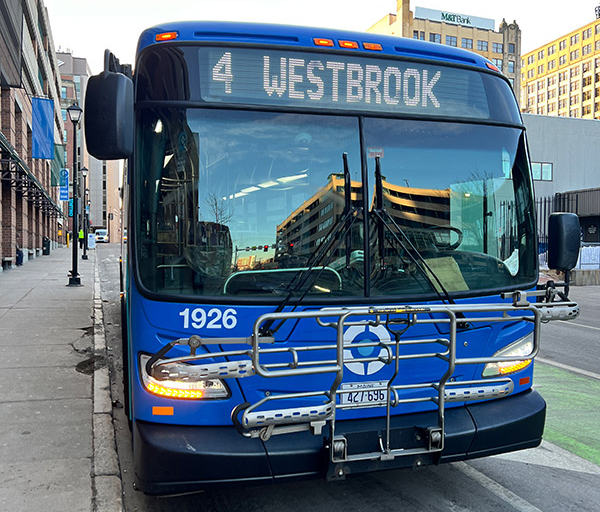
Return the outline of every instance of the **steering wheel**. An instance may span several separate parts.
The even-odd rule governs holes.
[[[463,238],[463,234],[461,230],[453,226],[447,225],[449,226],[431,226],[431,230],[445,230],[456,233],[458,239],[454,243],[450,243],[438,242],[437,237],[435,243],[437,248],[441,250],[454,250],[461,245]],[[451,238],[451,234],[449,234],[449,239]]]

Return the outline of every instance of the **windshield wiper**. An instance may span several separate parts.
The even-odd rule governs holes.
[[[345,257],[346,267],[350,267],[351,253],[351,231],[360,210],[352,205],[351,194],[351,179],[349,169],[347,153],[343,153],[344,189],[344,208],[341,221],[336,222],[325,237],[326,242],[322,244],[316,252],[311,255],[304,270],[288,284],[289,291],[287,295],[276,308],[275,313],[282,312],[297,292],[302,289],[310,278],[315,282],[331,261],[343,240],[346,244],[346,252]],[[286,319],[281,320],[273,329],[274,319],[270,319],[261,326],[260,334],[264,336],[273,336],[281,327]],[[302,302],[309,291],[311,286],[307,286],[298,300],[298,303]],[[318,265],[320,271],[313,272]],[[329,256],[323,261],[329,251]],[[296,304],[291,310],[296,310]]]
[[[446,301],[450,304],[456,304],[443,284],[437,275],[427,263],[425,259],[419,251],[414,245],[404,231],[396,222],[383,206],[383,190],[380,157],[378,155],[375,159],[375,208],[371,211],[377,219],[377,233],[379,249],[380,263],[381,267],[385,267],[384,252],[384,246],[385,242],[384,231],[385,227],[389,231],[394,239],[404,251],[430,284],[433,289],[441,300]],[[461,318],[465,318],[464,314],[460,312],[456,314]],[[402,240],[399,237],[397,233],[401,234]]]

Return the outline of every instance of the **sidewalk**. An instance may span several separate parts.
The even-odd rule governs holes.
[[[97,453],[102,451],[102,443],[94,439],[94,432],[106,434],[106,423],[112,428],[107,368],[102,374],[95,370],[105,351],[99,285],[96,281],[96,251],[89,251],[89,260],[82,260],[79,252],[79,270],[82,286],[69,288],[67,272],[71,269],[72,248],[59,248],[24,265],[0,274],[0,509],[15,511],[71,512],[105,510],[120,510],[121,493],[114,476],[108,481],[98,469]],[[113,475],[117,466],[113,432],[112,445],[105,450],[111,463]],[[95,332],[102,331],[100,350],[95,342]],[[96,405],[98,401],[103,409],[99,415]]]

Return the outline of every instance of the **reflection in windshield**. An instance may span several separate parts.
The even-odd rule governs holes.
[[[260,295],[280,300],[293,290],[309,297],[363,297],[366,277],[370,281],[371,297],[436,292],[437,285],[427,273],[434,273],[447,291],[456,292],[505,287],[530,282],[534,277],[531,231],[531,192],[521,131],[516,129],[462,124],[383,119],[364,119],[362,124],[368,168],[362,177],[359,119],[347,117],[190,109],[181,111],[146,109],[139,112],[138,167],[146,173],[137,180],[138,208],[136,215],[139,270],[143,285],[153,291],[172,294],[251,296]],[[380,189],[382,198],[378,201],[374,167],[377,156],[381,165]],[[376,213],[378,204],[392,220],[384,227]],[[343,154],[347,154],[350,191],[346,190]],[[350,206],[356,219],[339,228]],[[415,250],[426,263],[426,272],[415,264]],[[365,220],[363,205],[370,210]],[[365,241],[364,225],[370,230]]]

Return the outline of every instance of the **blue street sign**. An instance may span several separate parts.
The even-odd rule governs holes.
[[[73,198],[70,198],[69,200],[68,213],[69,211],[68,215],[69,217],[73,217]]]

